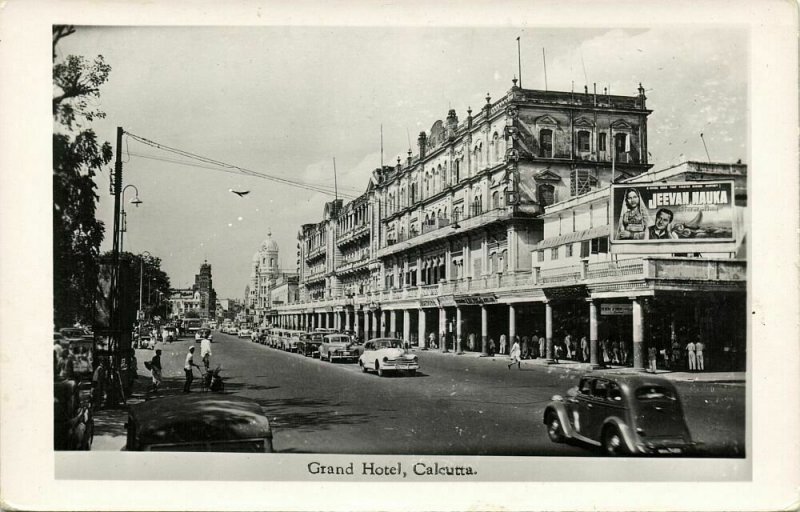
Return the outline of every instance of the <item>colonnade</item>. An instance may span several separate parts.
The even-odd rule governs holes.
[[[353,331],[358,335],[364,334],[363,338],[382,337],[399,337],[407,342],[411,341],[412,323],[412,311],[417,313],[417,338],[420,348],[428,349],[429,315],[438,315],[438,334],[446,331],[454,341],[454,350],[460,354],[464,340],[462,331],[464,307],[480,307],[480,347],[482,355],[488,355],[489,314],[487,305],[458,305],[453,307],[403,309],[374,309],[355,312],[346,310],[308,313],[288,313],[277,315],[275,325],[282,328],[301,330],[312,330],[319,328]],[[644,368],[644,323],[642,301],[639,297],[631,297],[632,323],[633,367],[639,369]],[[598,299],[586,299],[588,310],[589,326],[590,364],[596,366],[600,364],[598,341]],[[559,302],[544,301],[545,358],[554,363],[553,322],[553,309]],[[520,303],[505,305],[508,309],[508,339],[513,340],[517,334],[517,308]],[[448,324],[448,311],[455,311],[453,323]],[[398,332],[398,317],[402,311],[402,332]],[[439,343],[439,349],[445,353],[449,350],[446,343]],[[448,333],[448,325],[455,331]]]

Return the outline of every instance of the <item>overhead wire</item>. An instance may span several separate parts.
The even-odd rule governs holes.
[[[315,185],[307,183],[258,172],[253,170],[214,159],[162,144],[134,134],[126,132],[132,138],[148,146],[186,158],[204,163],[209,165],[200,165],[173,159],[169,159],[143,155],[134,153],[129,153],[137,156],[179,164],[223,172],[235,173],[256,177],[329,195],[335,195],[333,188],[320,185]],[[347,194],[341,194],[351,200],[358,196]]]

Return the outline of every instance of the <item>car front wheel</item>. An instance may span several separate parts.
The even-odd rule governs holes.
[[[362,361],[359,360],[359,366],[360,366],[363,373],[367,373],[367,368]]]
[[[555,412],[552,411],[548,413],[546,423],[548,434],[551,441],[557,443],[562,443],[564,440],[564,431],[558,416]]]
[[[602,446],[606,454],[610,456],[621,456],[628,455],[629,452],[622,436],[617,427],[608,427],[604,432]]]
[[[378,361],[376,359],[375,364],[375,368],[379,377],[383,377],[384,376],[384,372],[380,365]]]

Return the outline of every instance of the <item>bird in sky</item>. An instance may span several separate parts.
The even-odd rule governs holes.
[[[238,196],[242,197],[250,193],[250,191],[249,190],[243,191],[238,191],[231,189],[228,190],[233,193],[238,195]]]

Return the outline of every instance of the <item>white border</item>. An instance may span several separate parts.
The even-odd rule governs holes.
[[[0,135],[0,237],[3,254],[0,258],[0,392],[2,412],[0,427],[0,486],[4,508],[71,510],[209,510],[294,509],[365,510],[566,509],[575,510],[771,510],[797,507],[800,460],[798,404],[798,331],[797,8],[793,3],[775,1],[633,2],[553,2],[549,1],[443,2],[255,2],[167,1],[157,2],[31,1],[13,0],[0,4],[0,110],[3,114]],[[52,23],[183,25],[370,25],[481,26],[514,24],[521,26],[649,26],[681,23],[697,25],[740,25],[751,30],[750,146],[748,199],[754,228],[750,235],[752,351],[749,410],[754,434],[748,450],[754,460],[752,482],[714,483],[639,483],[633,484],[579,483],[583,459],[564,461],[575,464],[562,483],[472,483],[390,484],[283,482],[195,482],[55,481],[48,408],[51,398],[49,373],[33,363],[49,358],[51,329],[51,191],[50,28]]]

